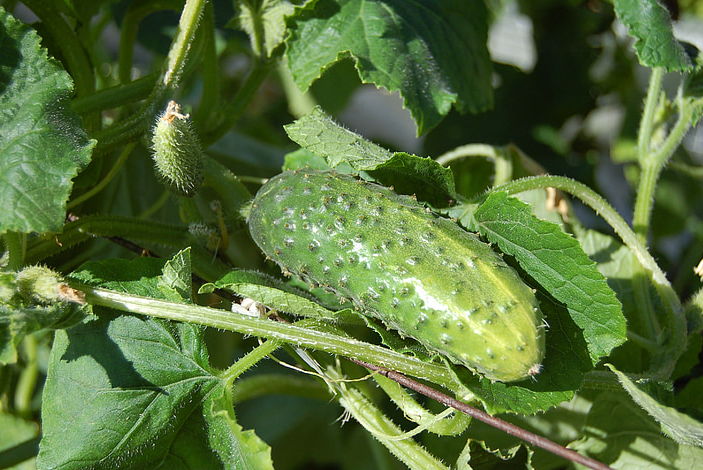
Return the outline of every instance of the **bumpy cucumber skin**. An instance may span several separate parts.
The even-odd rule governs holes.
[[[291,272],[316,285],[321,285],[350,300],[365,313],[381,320],[388,326],[420,342],[429,349],[490,379],[505,382],[521,381],[538,373],[545,349],[542,316],[533,292],[490,246],[452,222],[433,213],[410,197],[399,195],[384,187],[332,172],[307,169],[283,173],[273,178],[260,189],[252,204],[248,219],[251,235],[263,252],[281,266],[285,272]]]
[[[203,150],[197,135],[190,122],[189,115],[180,114],[180,106],[174,101],[170,101],[165,111],[157,120],[152,132],[152,149],[156,172],[164,184],[176,195],[186,197],[193,197],[203,183]]]

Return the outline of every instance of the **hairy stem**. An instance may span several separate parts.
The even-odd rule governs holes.
[[[646,98],[643,112],[638,133],[638,140],[637,149],[639,160],[643,161],[649,153],[651,140],[653,131],[655,112],[658,104],[664,72],[664,68],[653,68],[651,73],[649,86]]]
[[[457,387],[446,367],[438,364],[427,363],[382,347],[321,331],[267,320],[249,316],[249,312],[235,305],[236,312],[232,312],[194,305],[176,303],[97,288],[69,281],[70,286],[85,293],[87,302],[128,312],[207,326],[280,341],[302,347],[324,351],[333,354],[354,358],[403,371],[405,373],[450,388]]]
[[[243,357],[237,361],[224,372],[221,377],[227,384],[228,388],[231,386],[235,379],[254,366],[260,361],[272,353],[282,345],[278,340],[269,340],[264,342],[249,352]]]
[[[82,115],[95,112],[99,112],[121,106],[147,98],[153,88],[157,78],[157,74],[152,74],[125,84],[106,88],[88,96],[76,98],[71,103],[72,108],[77,114]]]
[[[134,114],[96,135],[98,142],[94,152],[97,156],[114,148],[139,139],[142,134],[148,131],[169,90],[175,89],[181,80],[189,50],[192,44],[206,0],[187,0],[182,12],[176,35],[170,49],[160,77],[156,82],[149,96],[138,112]]]
[[[633,224],[635,231],[641,239],[645,242],[651,223],[651,215],[657,183],[663,169],[680,144],[691,125],[692,106],[684,99],[677,99],[678,117],[674,126],[660,147],[645,154],[638,152],[641,171],[634,211]]]
[[[187,227],[126,217],[108,216],[86,216],[65,224],[62,234],[46,236],[34,239],[28,244],[27,255],[28,262],[35,263],[47,257],[51,256],[82,242],[97,236],[115,236],[174,247],[181,247],[185,245],[187,240]]]

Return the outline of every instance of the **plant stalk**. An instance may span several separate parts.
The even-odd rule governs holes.
[[[237,361],[224,372],[221,377],[226,383],[228,388],[231,386],[235,379],[254,366],[260,361],[276,350],[282,345],[278,340],[267,340],[254,349],[249,352],[243,357]]]
[[[648,90],[645,100],[645,104],[638,132],[638,138],[637,149],[639,162],[643,162],[649,154],[653,131],[655,114],[659,101],[664,72],[664,68],[654,67],[651,72]]]
[[[400,370],[409,375],[433,382],[451,389],[457,386],[446,367],[442,365],[424,362],[382,347],[324,332],[289,324],[276,322],[249,316],[248,312],[240,307],[235,313],[196,305],[174,303],[162,300],[111,291],[82,284],[68,279],[68,285],[85,293],[87,302],[128,312],[207,326],[275,340],[301,347],[325,351],[331,354],[339,355],[374,363],[380,366]]]
[[[103,154],[114,148],[139,139],[141,135],[148,131],[168,92],[176,88],[181,80],[189,50],[192,44],[206,0],[187,0],[182,12],[176,35],[170,49],[160,77],[156,82],[149,96],[138,112],[108,128],[96,135],[98,143],[94,151],[95,155]]]

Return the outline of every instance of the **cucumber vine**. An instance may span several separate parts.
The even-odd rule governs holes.
[[[566,468],[570,462],[592,468],[690,468],[703,458],[701,363],[703,308],[699,277],[702,235],[700,151],[684,140],[703,116],[703,70],[699,50],[675,37],[671,14],[655,0],[578,5],[562,2],[527,6],[524,2],[347,0],[175,0],[64,2],[0,1],[0,198],[0,421],[12,437],[0,446],[0,469],[32,459],[37,468],[150,468],[304,468],[308,466],[433,469],[494,467],[508,460],[528,468]],[[401,328],[431,297],[419,295],[402,307],[403,319],[390,321],[391,299],[374,314],[367,299],[394,264],[384,258],[370,275],[334,276],[334,287],[317,277],[312,253],[281,255],[275,246],[265,252],[284,266],[285,277],[255,243],[281,234],[275,214],[296,182],[289,183],[257,217],[255,194],[295,171],[338,179],[300,190],[328,208],[333,188],[359,179],[383,186],[382,210],[395,198],[427,215],[408,222],[378,213],[377,222],[399,237],[389,242],[431,244],[422,224],[440,217],[448,235],[472,232],[493,261],[479,277],[510,271],[516,282],[488,284],[475,299],[476,308],[509,309],[488,294],[524,292],[538,357],[516,373],[498,374],[493,363],[456,361],[458,352],[487,348],[473,343],[451,348],[439,319],[428,334]],[[375,142],[343,126],[385,131],[403,120],[376,125],[354,107],[361,91],[376,87],[398,95],[421,139],[402,146],[387,134]],[[523,70],[498,50],[503,22],[533,23],[536,69]],[[413,288],[449,284],[440,256],[416,272]],[[323,249],[356,260],[342,212],[314,230],[338,230],[343,243]],[[703,25],[703,10],[681,1],[684,19]],[[372,212],[358,196],[347,208],[349,218]],[[486,353],[514,340],[512,330],[505,328]],[[625,116],[617,127],[602,118],[613,107]],[[452,250],[452,257],[471,258],[468,244]],[[640,91],[635,75],[647,73],[650,85]],[[404,250],[401,265],[421,261]],[[376,236],[370,227],[356,242]],[[518,354],[510,348],[498,362]]]

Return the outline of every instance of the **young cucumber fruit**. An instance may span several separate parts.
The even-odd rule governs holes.
[[[490,379],[507,382],[523,380],[538,373],[544,354],[544,336],[541,313],[533,292],[491,247],[453,222],[430,211],[410,197],[399,195],[387,188],[333,172],[307,169],[283,173],[273,178],[260,189],[252,204],[248,219],[251,235],[263,252],[281,266],[285,272],[295,273],[308,282],[325,287],[350,300],[365,314],[380,319],[389,327],[417,340],[429,349]]]

